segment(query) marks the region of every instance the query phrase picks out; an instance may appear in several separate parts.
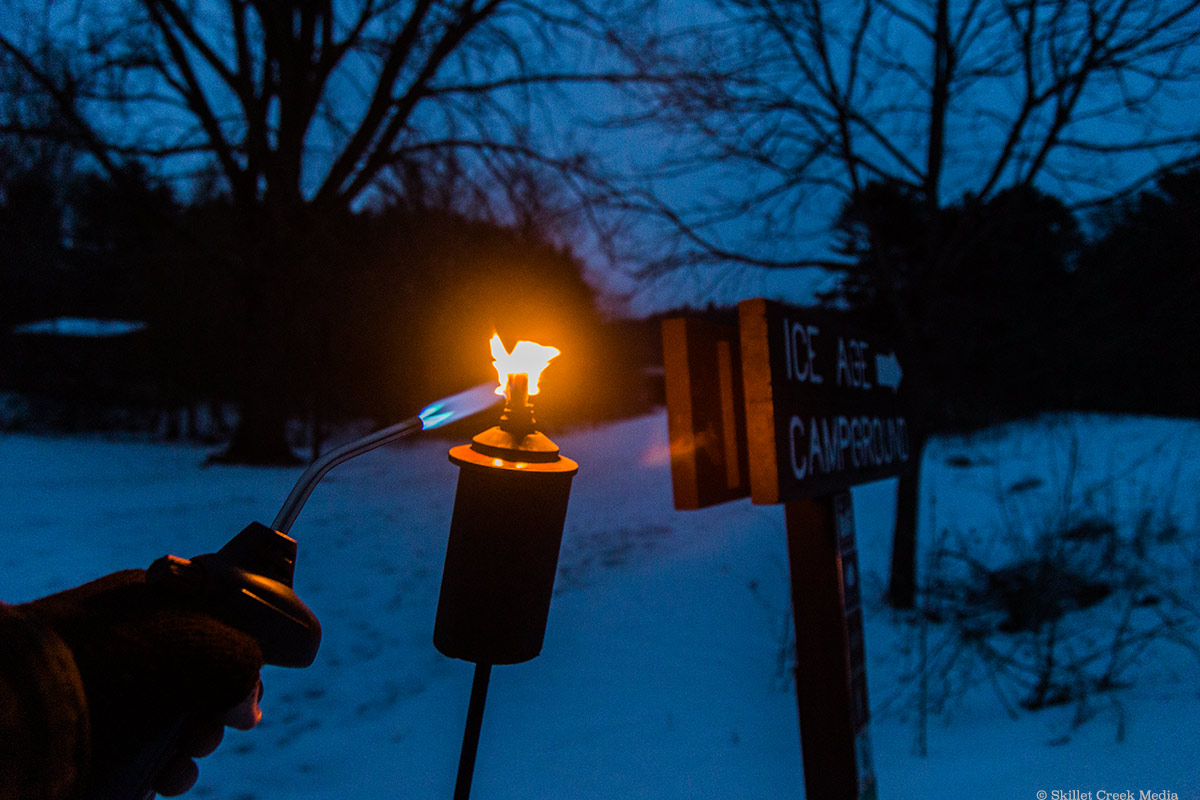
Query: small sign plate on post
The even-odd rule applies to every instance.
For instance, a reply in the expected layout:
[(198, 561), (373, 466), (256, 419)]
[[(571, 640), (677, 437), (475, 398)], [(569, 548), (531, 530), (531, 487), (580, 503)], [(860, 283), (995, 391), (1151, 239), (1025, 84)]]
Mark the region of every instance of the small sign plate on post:
[(875, 779), (868, 727), (869, 715), (860, 577), (858, 564), (852, 502), (848, 492), (834, 495), (835, 526), (837, 530), (838, 552), (842, 580), (841, 585), (842, 603), (845, 621), (847, 672), (850, 676), (850, 700), (859, 800), (873, 800), (876, 796)]
[(759, 298), (739, 303), (742, 368), (744, 378), (751, 493), (754, 503), (771, 504), (832, 493), (856, 484), (898, 475), (907, 469), (911, 457), (907, 418), (898, 400), (903, 371), (894, 348), (876, 336), (855, 329), (845, 322), (845, 316), (799, 309)]

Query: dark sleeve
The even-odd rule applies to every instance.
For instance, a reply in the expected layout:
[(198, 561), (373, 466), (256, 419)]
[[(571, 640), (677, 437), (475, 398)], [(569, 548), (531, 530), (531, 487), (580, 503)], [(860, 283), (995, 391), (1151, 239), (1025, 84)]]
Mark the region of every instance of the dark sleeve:
[(14, 607), (0, 603), (0, 800), (67, 800), (74, 797), (86, 769), (89, 756), (88, 714), (82, 682), (71, 652), (59, 636)]

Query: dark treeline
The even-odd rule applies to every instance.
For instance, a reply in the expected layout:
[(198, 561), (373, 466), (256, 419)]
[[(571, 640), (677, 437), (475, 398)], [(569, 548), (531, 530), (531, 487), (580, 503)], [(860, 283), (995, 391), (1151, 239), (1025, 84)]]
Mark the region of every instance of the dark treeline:
[[(9, 427), (143, 427), (171, 436), (226, 437), (246, 361), (237, 357), (253, 308), (236, 255), (237, 217), (231, 205), (217, 192), (185, 202), (139, 173), (114, 183), (92, 175), (64, 176), (41, 169), (8, 175), (0, 188), (0, 328), (7, 334), (0, 359), (0, 389), (21, 391), (30, 405), (21, 413), (6, 415)], [(495, 377), (487, 342), (495, 330), (510, 347), (521, 338), (553, 344), (564, 352), (547, 373), (540, 415), (552, 425), (601, 418), (646, 407), (639, 363), (628, 357), (638, 334), (603, 322), (579, 259), (529, 226), (512, 228), (431, 209), (390, 207), (324, 218), (322, 235), (309, 244), (321, 252), (307, 254), (323, 267), (304, 274), (305, 285), (281, 287), (279, 295), (295, 305), (295, 329), (286, 333), (278, 391), (287, 398), (290, 415), (318, 439), (333, 423), (364, 418), (381, 424), (414, 413), (431, 400)], [(113, 339), (12, 335), (13, 328), (32, 321), (69, 316), (146, 322), (145, 332)]]
[[(1153, 186), (1079, 217), (1057, 198), (1025, 186), (1002, 191), (984, 202), (970, 195), (937, 211), (935, 218), (919, 193), (892, 181), (870, 183), (843, 206), (835, 227), (840, 250), (855, 262), (838, 288), (821, 299), (828, 304), (857, 312), (869, 327), (886, 334), (902, 353), (906, 393), (923, 435), (975, 429), (1044, 412), (1073, 410), (1195, 417), (1200, 410), (1200, 270), (1196, 269), (1200, 243), (1200, 169), (1163, 174)], [(710, 307), (705, 313), (728, 323), (737, 321), (733, 309)]]
[[(974, 428), (1047, 410), (1087, 410), (1194, 416), (1200, 408), (1200, 277), (1194, 262), (1200, 247), (1200, 170), (1165, 175), (1152, 187), (1091, 213), (1091, 237), (1061, 201), (1030, 188), (1013, 188), (982, 202), (969, 196), (929, 218), (928, 205), (897, 184), (871, 183), (843, 208), (836, 228), (842, 248), (857, 264), (831, 301), (859, 310), (904, 348), (907, 386), (929, 431)], [(289, 411), (317, 441), (330, 426), (348, 420), (391, 421), (414, 412), (425, 403), (492, 377), (486, 339), (496, 330), (510, 346), (520, 337), (553, 344), (564, 351), (546, 375), (540, 414), (552, 426), (642, 411), (661, 397), (645, 379), (645, 367), (659, 359), (657, 321), (604, 322), (578, 258), (532, 228), (506, 227), (428, 208), (388, 207), (326, 218), (315, 258), (324, 267), (281, 294), (299, 307), (282, 358)], [(24, 322), (66, 316), (144, 321), (146, 333), (111, 340), (8, 335), (0, 357), (0, 388), (25, 392), (33, 410), (2, 417), (9, 426), (60, 427), (131, 425), (173, 436), (227, 437), (245, 361), (236, 357), (251, 313), (236, 258), (237, 213), (216, 192), (185, 202), (139, 173), (118, 182), (39, 169), (5, 174), (0, 189), (0, 329), (7, 333)]]
[(911, 378), (917, 409), (932, 431), (974, 428), (1047, 410), (1083, 410), (1195, 416), (1200, 408), (1200, 360), (1192, 356), (1200, 346), (1200, 278), (1195, 266), (1200, 236), (1194, 223), (1200, 213), (1200, 170), (1164, 175), (1155, 185), (1131, 197), (1107, 205), (1086, 218), (1092, 233), (1086, 237), (1078, 218), (1058, 199), (1025, 186), (1006, 190), (983, 202), (968, 197), (941, 210), (933, 220), (918, 197), (893, 184), (871, 184), (845, 206), (837, 226), (842, 247), (858, 264), (835, 299), (864, 310), (880, 328), (892, 331), (906, 348), (906, 379)]

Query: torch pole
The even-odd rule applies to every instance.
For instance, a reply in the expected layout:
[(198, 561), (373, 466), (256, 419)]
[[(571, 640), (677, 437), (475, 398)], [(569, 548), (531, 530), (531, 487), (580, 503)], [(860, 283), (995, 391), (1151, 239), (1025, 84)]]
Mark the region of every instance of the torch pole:
[(475, 669), (470, 697), (453, 800), (468, 800), (470, 793), (486, 698), (492, 665), (485, 663), (477, 663)]

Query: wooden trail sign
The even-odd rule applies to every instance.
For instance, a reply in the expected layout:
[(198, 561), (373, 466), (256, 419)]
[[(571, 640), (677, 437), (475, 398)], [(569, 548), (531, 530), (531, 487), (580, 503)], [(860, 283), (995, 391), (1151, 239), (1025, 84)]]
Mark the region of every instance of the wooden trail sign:
[(739, 336), (737, 326), (693, 317), (665, 319), (662, 325), (666, 398), (669, 410), (668, 419), (674, 500), (676, 509), (688, 511), (748, 496), (749, 492), (746, 428), (739, 350)]
[(907, 420), (898, 399), (904, 373), (895, 349), (879, 337), (857, 329), (842, 315), (810, 311), (756, 298), (739, 303), (740, 354), (745, 396), (751, 494), (754, 503), (772, 504), (844, 490), (853, 485), (901, 474), (907, 469), (912, 455)]
[(850, 486), (904, 473), (914, 458), (900, 392), (904, 377), (899, 357), (886, 341), (855, 326), (850, 315), (815, 312), (756, 298), (739, 304), (737, 325), (694, 318), (669, 319), (663, 322), (664, 362), (675, 507), (694, 510), (748, 496), (756, 503), (784, 504), (796, 638), (796, 680), (807, 797), (823, 800), (873, 800), (877, 794), (870, 753), (869, 719), (860, 587)]

